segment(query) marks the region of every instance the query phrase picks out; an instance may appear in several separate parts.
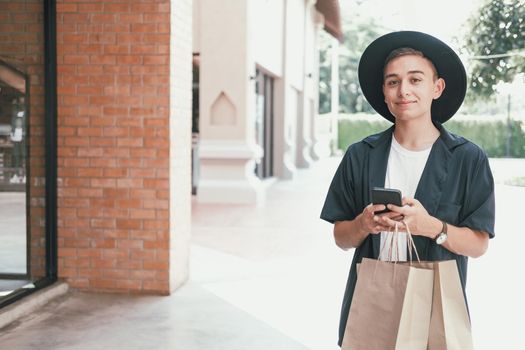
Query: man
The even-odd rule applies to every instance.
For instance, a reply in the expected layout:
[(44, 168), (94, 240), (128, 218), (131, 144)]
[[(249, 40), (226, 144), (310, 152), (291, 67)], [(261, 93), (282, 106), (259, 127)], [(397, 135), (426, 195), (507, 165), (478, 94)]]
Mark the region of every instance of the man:
[[(334, 224), (334, 236), (336, 244), (343, 249), (356, 248), (350, 270), (342, 306), (339, 333), (339, 345), (341, 345), (356, 282), (356, 264), (366, 257), (378, 259), (381, 247), (393, 239), (386, 234), (397, 223), (402, 231), (406, 222), (413, 235), (421, 260), (456, 260), (463, 289), (465, 291), (468, 257), (479, 257), (486, 252), (489, 238), (494, 238), (494, 218), (495, 212), (493, 179), (486, 155), (480, 148), (463, 138), (449, 133), (441, 124), (451, 118), (462, 104), (466, 91), (466, 72), (459, 58), (451, 48), (441, 41), (427, 34), (409, 31), (385, 34), (370, 44), (362, 55), (358, 69), (360, 85), (367, 100), (376, 111), (394, 124), (390, 129), (367, 138), (350, 146), (344, 156), (331, 183), (320, 217)], [(370, 200), (372, 187), (398, 188), (403, 194), (403, 207), (388, 205), (390, 212), (378, 215), (373, 213), (385, 209), (385, 205), (373, 205)], [(405, 261), (407, 253), (401, 236), (399, 247), (404, 247), (397, 258)]]

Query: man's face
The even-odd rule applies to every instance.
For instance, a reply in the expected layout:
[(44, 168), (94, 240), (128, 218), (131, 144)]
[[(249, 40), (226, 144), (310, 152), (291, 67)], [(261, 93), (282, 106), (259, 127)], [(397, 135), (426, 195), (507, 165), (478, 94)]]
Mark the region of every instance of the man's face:
[(384, 75), (383, 92), (388, 109), (397, 120), (402, 121), (412, 120), (418, 118), (427, 118), (431, 119), (431, 106), (433, 99), (439, 98), (445, 86), (444, 80), (435, 76), (433, 67), (429, 60), (423, 57), (416, 55), (405, 55), (392, 59), (386, 66), (384, 70)]

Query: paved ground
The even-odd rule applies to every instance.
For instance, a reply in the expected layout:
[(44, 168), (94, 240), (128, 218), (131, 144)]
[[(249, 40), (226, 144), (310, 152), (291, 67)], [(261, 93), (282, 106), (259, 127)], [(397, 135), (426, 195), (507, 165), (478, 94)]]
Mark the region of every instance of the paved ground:
[[(191, 261), (191, 281), (170, 297), (151, 297), (72, 293), (0, 332), (0, 349), (200, 349), (239, 350), (249, 349), (296, 350), (302, 349), (335, 350), (339, 306), (352, 253), (336, 249), (331, 236), (331, 226), (317, 219), (326, 189), (337, 163), (336, 159), (322, 160), (308, 171), (300, 171), (295, 181), (279, 181), (270, 188), (267, 203), (264, 207), (241, 206), (193, 205), (193, 241)], [(476, 350), (522, 348), (522, 316), (525, 312), (522, 253), (525, 240), (519, 219), (522, 214), (520, 199), (525, 198), (525, 188), (498, 185), (496, 189), (497, 203), (497, 239), (493, 240), (487, 254), (470, 262), (468, 289)], [(516, 169), (507, 169), (498, 173), (510, 172), (516, 174)]]

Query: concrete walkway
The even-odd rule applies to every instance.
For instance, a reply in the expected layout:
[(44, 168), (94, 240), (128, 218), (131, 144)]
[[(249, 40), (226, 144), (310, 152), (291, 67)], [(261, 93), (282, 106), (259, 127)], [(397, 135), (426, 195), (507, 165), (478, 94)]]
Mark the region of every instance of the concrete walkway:
[[(338, 313), (351, 254), (342, 252), (333, 245), (330, 226), (318, 219), (323, 197), (338, 160), (329, 160), (307, 171), (301, 171), (295, 181), (278, 181), (271, 186), (265, 206), (229, 206), (193, 204), (193, 240), (191, 260), (191, 277), (187, 284), (169, 297), (112, 295), (73, 292), (0, 331), (0, 349), (165, 349), (198, 350), (207, 349), (242, 350), (246, 349), (275, 350), (335, 349)], [(336, 271), (331, 268), (335, 265), (341, 266)]]
[[(330, 350), (335, 349), (340, 304), (352, 253), (338, 250), (333, 243), (330, 225), (318, 219), (325, 193), (339, 159), (328, 159), (316, 163), (312, 169), (300, 171), (295, 181), (280, 181), (270, 186), (266, 206), (226, 206), (193, 204), (193, 241), (191, 261), (191, 280), (170, 297), (109, 295), (73, 292), (0, 331), (0, 349), (145, 349), (292, 350), (307, 349)], [(525, 198), (525, 188), (497, 185), (497, 238), (492, 242), (487, 254), (470, 262), (468, 289), (476, 349), (517, 348), (523, 343), (520, 320), (525, 311), (522, 261), (520, 254), (525, 244), (525, 236), (516, 224), (523, 211), (518, 199)]]

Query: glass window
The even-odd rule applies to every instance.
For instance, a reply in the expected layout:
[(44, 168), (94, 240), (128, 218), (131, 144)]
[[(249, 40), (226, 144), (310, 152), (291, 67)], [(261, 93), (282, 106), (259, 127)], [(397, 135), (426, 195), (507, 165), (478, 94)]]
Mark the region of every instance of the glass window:
[(46, 126), (45, 90), (44, 7), (47, 1), (14, 0), (16, 1), (0, 1), (0, 301), (10, 294), (18, 292), (22, 289), (33, 289), (46, 274), (46, 197), (45, 140)]

